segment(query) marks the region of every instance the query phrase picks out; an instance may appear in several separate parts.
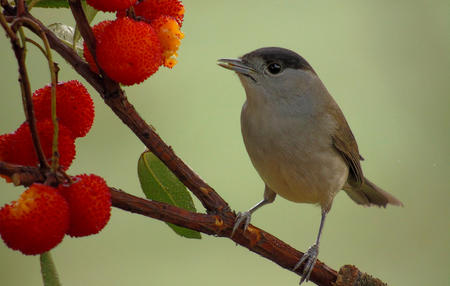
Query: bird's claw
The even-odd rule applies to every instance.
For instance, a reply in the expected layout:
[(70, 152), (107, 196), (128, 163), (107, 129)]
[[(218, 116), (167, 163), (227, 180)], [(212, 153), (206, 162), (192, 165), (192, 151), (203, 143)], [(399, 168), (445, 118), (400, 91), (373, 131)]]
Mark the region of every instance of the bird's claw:
[(247, 211), (245, 212), (238, 212), (236, 217), (236, 221), (233, 228), (231, 236), (232, 238), (236, 231), (243, 222), (244, 222), (244, 231), (247, 229), (250, 223), (251, 219), (251, 213)]
[(301, 285), (304, 281), (308, 282), (311, 274), (315, 264), (317, 260), (318, 253), (318, 249), (319, 249), (317, 244), (314, 244), (307, 250), (293, 269), (294, 271), (298, 269), (304, 262), (304, 269), (303, 267), (302, 277), (299, 284)]

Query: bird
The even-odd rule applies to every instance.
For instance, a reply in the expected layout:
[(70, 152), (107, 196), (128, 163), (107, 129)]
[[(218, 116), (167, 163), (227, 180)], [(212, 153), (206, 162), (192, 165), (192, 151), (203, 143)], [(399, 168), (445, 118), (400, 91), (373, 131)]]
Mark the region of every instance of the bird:
[(223, 58), (218, 60), (218, 65), (236, 73), (245, 91), (246, 99), (241, 111), (241, 130), (245, 147), (255, 169), (265, 184), (263, 199), (247, 211), (238, 213), (231, 237), (243, 223), (244, 232), (250, 223), (252, 214), (263, 206), (274, 202), (277, 195), (293, 202), (315, 204), (321, 207), (321, 217), (318, 234), (314, 243), (303, 255), (293, 269), (294, 272), (303, 264), (301, 283), (308, 281), (318, 257), (320, 240), (326, 217), (332, 207), (333, 199), (340, 190), (344, 190), (351, 199), (359, 205), (384, 207), (388, 204), (402, 206), (402, 202), (370, 181), (364, 176), (360, 162), (363, 158), (360, 154), (356, 140), (341, 110), (313, 68), (302, 56), (291, 50), (278, 47), (264, 47), (248, 53), (236, 59)]

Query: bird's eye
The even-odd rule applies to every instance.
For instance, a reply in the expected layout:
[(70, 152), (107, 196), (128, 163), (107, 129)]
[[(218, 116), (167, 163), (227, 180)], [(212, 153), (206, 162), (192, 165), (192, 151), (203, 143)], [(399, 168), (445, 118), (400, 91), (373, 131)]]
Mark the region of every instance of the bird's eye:
[(282, 68), (280, 64), (276, 63), (272, 63), (268, 65), (267, 69), (269, 72), (270, 73), (275, 75), (276, 74), (280, 73), (282, 70)]

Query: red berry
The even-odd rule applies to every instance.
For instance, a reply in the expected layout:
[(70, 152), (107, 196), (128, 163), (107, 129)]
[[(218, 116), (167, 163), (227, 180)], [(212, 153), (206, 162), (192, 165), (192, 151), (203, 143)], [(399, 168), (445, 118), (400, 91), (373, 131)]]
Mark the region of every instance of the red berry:
[[(56, 87), (56, 105), (57, 115), (59, 122), (69, 129), (72, 133), (73, 137), (83, 137), (87, 134), (91, 127), (94, 119), (94, 106), (91, 97), (85, 87), (78, 80), (70, 80), (72, 81), (58, 83)], [(38, 122), (47, 119), (51, 119), (51, 86), (48, 85), (35, 91), (32, 98), (35, 110), (35, 115)]]
[(60, 185), (59, 189), (61, 193), (66, 199), (69, 205), (70, 217), (70, 225), (67, 234), (76, 237), (85, 236), (98, 233), (101, 229), (102, 230), (109, 220), (111, 208), (111, 196), (109, 188), (103, 178), (92, 174), (90, 175), (83, 174), (74, 177), (75, 182), (70, 185)]
[[(176, 20), (180, 27), (182, 26), (184, 15), (184, 7), (180, 0), (144, 0), (139, 2), (133, 7), (136, 16), (142, 17), (150, 21), (153, 21), (157, 19), (161, 16), (168, 16), (172, 17)], [(117, 13), (117, 17), (122, 17), (126, 15), (125, 11), (120, 11)]]
[[(10, 163), (29, 166), (38, 166), (38, 159), (34, 147), (29, 127), (27, 122), (25, 122), (13, 133), (0, 135), (0, 160)], [(60, 166), (65, 170), (69, 168), (75, 156), (75, 146), (72, 134), (64, 125), (60, 124), (59, 127), (58, 146), (60, 158), (59, 157)], [(52, 153), (53, 131), (53, 123), (49, 120), (45, 120), (37, 122), (37, 131), (44, 154), (48, 162), (51, 162)]]
[(69, 226), (69, 210), (67, 202), (60, 194), (57, 189), (40, 184), (33, 184), (22, 194), (18, 200), (4, 206), (0, 210), (0, 235), (7, 246), (15, 250), (18, 250), (27, 255), (33, 255), (45, 252), (53, 248), (61, 242)]
[(176, 57), (178, 49), (181, 43), (181, 39), (185, 36), (180, 30), (180, 27), (175, 20), (175, 19), (169, 16), (162, 16), (157, 19), (150, 24), (155, 30), (157, 34), (160, 41), (162, 53), (163, 54), (164, 66), (171, 68), (177, 63)]
[(103, 34), (99, 42), (96, 50), (98, 63), (108, 76), (117, 81), (125, 85), (130, 85), (142, 82), (157, 71), (162, 62), (162, 58), (159, 40), (154, 30), (148, 23), (135, 21), (127, 17), (123, 17), (115, 20), (109, 25), (104, 28)]
[[(94, 35), (96, 39), (96, 46), (98, 46), (98, 44), (103, 33), (105, 27), (111, 23), (113, 21), (103, 21), (92, 27), (92, 30)], [(85, 42), (83, 44), (83, 54), (85, 59), (88, 63), (92, 71), (96, 72), (94, 73), (99, 73), (98, 67), (97, 66)]]
[(91, 6), (98, 10), (106, 12), (112, 12), (129, 8), (131, 6), (136, 3), (137, 0), (87, 0), (87, 3)]

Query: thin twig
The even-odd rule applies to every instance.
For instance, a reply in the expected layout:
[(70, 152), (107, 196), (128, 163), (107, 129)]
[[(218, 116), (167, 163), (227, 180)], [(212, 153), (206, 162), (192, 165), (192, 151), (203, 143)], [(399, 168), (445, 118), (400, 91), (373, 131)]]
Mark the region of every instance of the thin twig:
[(26, 37), (24, 31), (23, 27), (20, 27), (18, 30), (21, 41), (21, 45), (23, 49), (24, 55), (24, 61), (26, 61), (27, 49)]
[(17, 0), (16, 2), (15, 0), (17, 7), (17, 16), (20, 16), (24, 14), (25, 12), (25, 5), (24, 0)]
[(25, 41), (30, 43), (37, 47), (42, 53), (45, 57), (46, 56), (46, 52), (45, 51), (40, 44), (33, 40), (34, 39), (29, 38), (25, 38)]
[[(90, 26), (83, 9), (82, 4), (80, 0), (69, 0), (69, 5), (73, 15), (76, 21), (80, 34), (83, 38), (93, 59), (95, 64), (96, 64), (97, 68), (104, 79), (109, 82), (110, 85), (115, 83), (110, 79), (108, 77), (101, 67), (98, 63), (96, 53), (96, 41), (95, 36)], [(87, 23), (81, 26), (80, 23)], [(72, 45), (75, 46), (75, 41)]]
[(59, 166), (58, 138), (59, 134), (59, 127), (57, 115), (56, 87), (57, 85), (57, 74), (53, 60), (52, 54), (51, 50), (50, 45), (45, 34), (41, 29), (40, 32), (41, 38), (44, 44), (47, 59), (50, 72), (51, 82), (51, 117), (53, 125), (53, 134), (52, 151), (51, 168), (54, 173), (58, 170)]
[(17, 34), (13, 31), (17, 31), (12, 23), (10, 28), (7, 24), (5, 17), (0, 12), (0, 21), (2, 26), (6, 31), (10, 39), (18, 64), (19, 68), (19, 80), (21, 88), (23, 104), (25, 112), (26, 119), (29, 125), (33, 143), (40, 166), (44, 169), (48, 169), (49, 167), (48, 163), (45, 157), (39, 138), (37, 130), (31, 93), (31, 88), (27, 71), (25, 60), (25, 54), (24, 48), (20, 46), (19, 40), (16, 35)]
[(34, 167), (26, 166), (22, 166), (8, 163), (0, 161), (0, 174), (4, 175), (12, 179), (12, 182), (16, 185), (21, 185), (28, 186), (36, 182), (44, 182), (45, 178), (42, 174), (38, 168)]
[(14, 32), (9, 26), (3, 14), (1, 12), (0, 15), (0, 23), (6, 32), (9, 38), (11, 39), (15, 39), (17, 38), (15, 33)]

